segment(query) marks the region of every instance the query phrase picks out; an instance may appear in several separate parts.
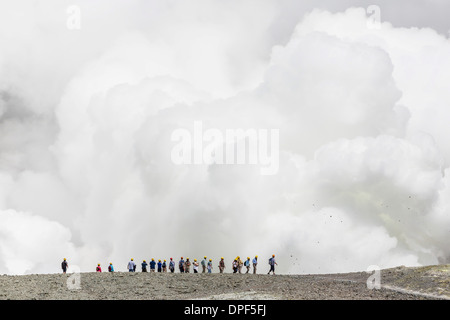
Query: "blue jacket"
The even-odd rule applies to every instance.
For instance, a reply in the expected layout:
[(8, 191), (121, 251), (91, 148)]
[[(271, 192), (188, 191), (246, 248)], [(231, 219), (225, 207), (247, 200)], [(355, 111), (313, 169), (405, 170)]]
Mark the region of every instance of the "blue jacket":
[(150, 263), (150, 267), (151, 269), (155, 269), (156, 262), (155, 261), (151, 261)]

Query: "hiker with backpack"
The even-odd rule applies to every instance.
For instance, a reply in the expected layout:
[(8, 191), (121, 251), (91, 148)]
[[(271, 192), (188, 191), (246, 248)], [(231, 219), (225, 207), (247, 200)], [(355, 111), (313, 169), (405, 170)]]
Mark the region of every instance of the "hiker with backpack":
[(110, 265), (108, 267), (108, 272), (114, 272), (114, 268), (112, 263), (110, 263)]
[(131, 272), (135, 272), (136, 265), (135, 264), (133, 259), (132, 257), (127, 266), (127, 267), (130, 273)]
[(100, 264), (98, 264), (96, 268), (96, 272), (102, 272), (102, 270)]
[(272, 273), (273, 271), (273, 275), (275, 275), (275, 265), (277, 265), (277, 264), (275, 260), (275, 255), (272, 255), (272, 256), (269, 260), (270, 269), (268, 273), (269, 275), (271, 271)]
[(247, 257), (247, 259), (244, 263), (244, 265), (247, 269), (246, 274), (249, 273), (250, 267), (250, 257)]

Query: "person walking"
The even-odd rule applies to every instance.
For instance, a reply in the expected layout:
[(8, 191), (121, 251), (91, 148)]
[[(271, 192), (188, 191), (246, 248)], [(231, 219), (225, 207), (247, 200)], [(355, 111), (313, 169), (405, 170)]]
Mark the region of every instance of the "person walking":
[(270, 269), (268, 273), (269, 275), (271, 271), (272, 273), (273, 271), (273, 275), (275, 275), (275, 265), (279, 265), (276, 263), (275, 256), (276, 255), (272, 255), (272, 256), (269, 260)]
[(193, 269), (194, 273), (198, 273), (199, 262), (198, 264), (197, 259), (194, 259), (193, 265)]
[(67, 270), (69, 266), (68, 267), (68, 263), (66, 259), (67, 258), (64, 258), (62, 264), (61, 262), (61, 267), (63, 271), (63, 274), (66, 274)]
[(175, 269), (175, 263), (172, 258), (170, 258), (169, 265), (169, 269), (171, 273), (174, 273)]
[(250, 262), (251, 264), (250, 260), (250, 257), (247, 257), (247, 259), (244, 263), (244, 265), (246, 268), (247, 269), (246, 274), (249, 273), (250, 267)]
[(96, 268), (96, 272), (102, 272), (102, 270), (100, 264), (98, 264)]
[(186, 258), (185, 267), (185, 273), (190, 273), (190, 269), (191, 263), (188, 257)]
[(212, 273), (212, 267), (213, 269), (212, 263), (212, 259), (209, 259), (209, 261), (207, 265), (207, 267), (208, 273)]
[(202, 268), (202, 273), (205, 273), (206, 271), (207, 259), (206, 261), (207, 257), (208, 256), (204, 256), (204, 258), (201, 262)]
[(127, 267), (130, 273), (131, 272), (135, 272), (135, 268), (136, 266), (133, 259), (132, 257), (127, 266)]
[(232, 265), (233, 273), (237, 273), (238, 269), (238, 262), (236, 257), (232, 263)]
[(256, 255), (252, 261), (253, 267), (253, 274), (256, 274), (257, 266), (258, 262), (257, 261), (258, 256)]
[(143, 260), (142, 265), (141, 263), (142, 271), (143, 272), (147, 272), (147, 268), (148, 264), (147, 265), (146, 260)]
[(162, 264), (163, 272), (164, 273), (168, 272), (167, 271), (167, 264), (165, 258)]
[(241, 261), (240, 256), (237, 257), (238, 267), (238, 272), (241, 273), (241, 271), (243, 264), (242, 259)]
[(219, 262), (219, 266), (218, 266), (220, 274), (221, 273), (223, 273), (225, 268), (225, 264), (224, 259), (222, 256), (221, 259)]
[(185, 272), (184, 267), (185, 269), (185, 260), (184, 262), (183, 258), (182, 256), (179, 262), (179, 267), (180, 273), (184, 273)]
[(114, 268), (112, 263), (110, 263), (108, 267), (108, 272), (114, 272)]

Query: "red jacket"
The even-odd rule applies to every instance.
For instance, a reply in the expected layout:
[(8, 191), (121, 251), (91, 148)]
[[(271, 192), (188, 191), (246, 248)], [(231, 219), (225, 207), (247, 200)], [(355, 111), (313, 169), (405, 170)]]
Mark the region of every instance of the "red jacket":
[(102, 272), (101, 267), (99, 266), (97, 266), (96, 271), (98, 272)]

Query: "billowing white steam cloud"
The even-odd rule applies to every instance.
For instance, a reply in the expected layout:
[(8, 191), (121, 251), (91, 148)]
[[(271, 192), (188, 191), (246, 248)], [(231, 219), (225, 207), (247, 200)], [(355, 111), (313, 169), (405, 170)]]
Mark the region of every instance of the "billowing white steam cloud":
[[(450, 152), (447, 147), (450, 113), (450, 41), (432, 30), (395, 28), (385, 21), (379, 28), (369, 28), (366, 10), (353, 8), (337, 14), (314, 10), (299, 21), (286, 44), (264, 32), (276, 28), (277, 9), (275, 3), (258, 1), (259, 11), (245, 6), (237, 13), (223, 2), (199, 1), (192, 7), (180, 1), (170, 8), (152, 1), (149, 20), (127, 7), (104, 10), (87, 3), (82, 8), (82, 29), (50, 32), (45, 28), (65, 21), (65, 7), (52, 7), (49, 21), (37, 19), (17, 26), (18, 39), (0, 30), (5, 50), (0, 55), (0, 273), (16, 274), (59, 271), (59, 264), (64, 257), (84, 271), (93, 271), (96, 264), (113, 262), (118, 270), (124, 270), (128, 259), (196, 257), (231, 258), (259, 255), (264, 266), (268, 257), (275, 252), (281, 272), (303, 273), (365, 270), (369, 266), (423, 265), (449, 261), (450, 209)], [(276, 175), (261, 176), (258, 165), (175, 165), (171, 159), (173, 130), (183, 128), (193, 131), (194, 121), (201, 121), (205, 129), (279, 129), (279, 169)], [(126, 20), (99, 20), (101, 14)], [(19, 4), (15, 12), (25, 9)]]

